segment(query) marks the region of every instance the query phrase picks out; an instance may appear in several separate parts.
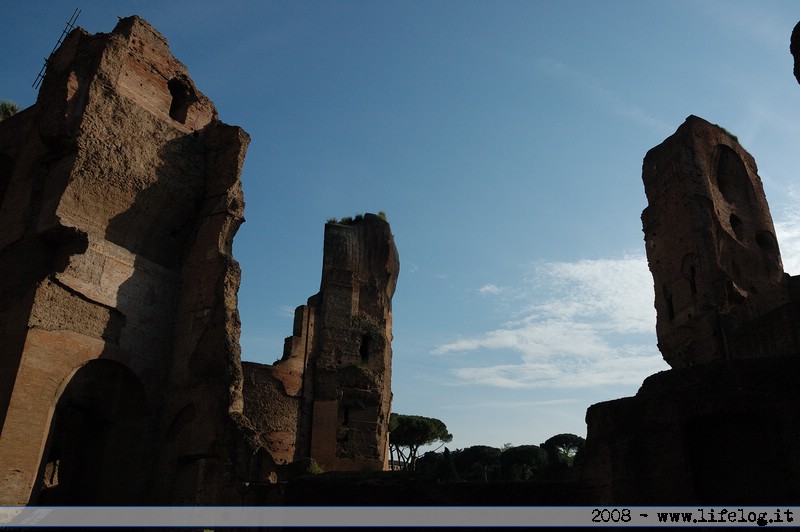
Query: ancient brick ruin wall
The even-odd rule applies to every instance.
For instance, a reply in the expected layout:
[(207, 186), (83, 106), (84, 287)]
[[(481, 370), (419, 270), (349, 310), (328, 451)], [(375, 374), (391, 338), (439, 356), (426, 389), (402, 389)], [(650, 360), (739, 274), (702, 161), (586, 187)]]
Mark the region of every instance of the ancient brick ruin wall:
[(655, 283), (655, 300), (659, 346), (666, 361), (675, 368), (713, 360), (788, 354), (799, 346), (789, 338), (779, 346), (752, 345), (746, 351), (737, 347), (743, 328), (788, 303), (790, 299), (788, 279), (784, 274), (774, 227), (754, 160), (727, 131), (691, 115), (676, 133), (648, 152), (643, 162), (643, 179), (649, 204), (642, 215), (648, 261)]
[(231, 255), (232, 239), (242, 219), (241, 167), (249, 139), (242, 129), (219, 123), (214, 105), (193, 86), (185, 67), (171, 56), (165, 39), (139, 17), (123, 18), (111, 34), (90, 35), (79, 29), (72, 32), (51, 60), (36, 105), (0, 123), (0, 222), (5, 229), (0, 237), (0, 340), (4, 349), (0, 369), (0, 418), (4, 421), (0, 449), (0, 504), (36, 503), (40, 494), (52, 503), (237, 503), (242, 481), (263, 476), (259, 442), (243, 415), (236, 301), (240, 270)]
[(314, 406), (311, 435), (311, 456), (322, 464), (329, 464), (336, 470), (383, 469), (386, 465), (388, 446), (388, 424), (391, 405), (391, 356), (392, 326), (391, 299), (395, 291), (399, 267), (399, 259), (388, 222), (370, 214), (351, 225), (327, 224), (326, 229), (319, 316), (315, 329), (314, 378)]
[[(296, 310), (292, 336), (286, 339), (282, 360), (266, 370), (244, 365), (254, 378), (245, 382), (245, 411), (259, 428), (276, 462), (281, 463), (311, 457), (326, 471), (342, 470), (385, 469), (388, 456), (388, 422), (391, 403), (391, 356), (392, 324), (391, 303), (399, 270), (399, 261), (389, 224), (378, 216), (368, 214), (351, 224), (328, 223), (325, 228), (323, 268), (320, 292)], [(267, 395), (274, 408), (288, 411), (296, 407), (296, 414), (278, 417), (268, 414), (266, 419), (247, 403), (259, 404)], [(295, 433), (289, 430), (288, 418), (297, 421)]]
[(800, 454), (795, 443), (800, 434), (800, 394), (795, 383), (800, 361), (797, 357), (775, 357), (712, 362), (658, 373), (646, 379), (636, 396), (596, 404), (587, 409), (586, 420), (588, 429), (582, 485), (583, 498), (595, 504), (612, 505), (739, 505), (795, 504), (800, 497), (800, 487), (796, 480), (800, 472)]
[(301, 458), (297, 451), (297, 441), (303, 441), (304, 436), (298, 432), (298, 426), (302, 403), (302, 398), (299, 394), (301, 387), (287, 387), (279, 371), (275, 371), (276, 366), (267, 365), (250, 362), (242, 362), (243, 374), (244, 414), (256, 429), (262, 441), (264, 441), (274, 462), (279, 465), (289, 464)]
[(635, 396), (592, 405), (587, 412), (587, 439), (582, 483), (583, 497), (598, 504), (637, 505), (795, 504), (799, 496), (800, 456), (794, 443), (800, 432), (800, 393), (795, 382), (800, 358), (798, 278), (784, 275), (774, 229), (754, 160), (727, 131), (692, 115), (671, 137), (645, 155), (643, 177), (649, 204), (642, 216), (649, 265), (654, 278), (659, 348), (672, 369), (647, 378)]

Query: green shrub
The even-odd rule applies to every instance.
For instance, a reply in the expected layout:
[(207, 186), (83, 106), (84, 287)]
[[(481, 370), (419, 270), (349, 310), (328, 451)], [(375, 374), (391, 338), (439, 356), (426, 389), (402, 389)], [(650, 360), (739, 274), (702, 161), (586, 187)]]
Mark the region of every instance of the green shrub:
[(315, 475), (323, 473), (324, 469), (311, 457), (310, 463), (305, 471), (309, 474)]
[[(327, 219), (327, 223), (331, 224), (350, 225), (357, 223), (364, 219), (364, 214), (359, 213), (352, 217), (349, 216), (338, 219), (333, 217)], [(384, 221), (388, 221), (386, 215), (385, 211), (380, 211), (377, 216)]]
[(18, 106), (13, 101), (7, 100), (0, 100), (0, 120), (11, 117), (15, 114), (20, 110)]

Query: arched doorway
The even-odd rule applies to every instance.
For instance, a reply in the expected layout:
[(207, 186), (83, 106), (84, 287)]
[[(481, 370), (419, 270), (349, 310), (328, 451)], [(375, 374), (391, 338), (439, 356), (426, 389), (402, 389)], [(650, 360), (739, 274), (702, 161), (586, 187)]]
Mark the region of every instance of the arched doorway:
[(129, 505), (142, 503), (147, 485), (148, 457), (147, 449), (149, 418), (150, 413), (143, 387), (134, 373), (122, 364), (112, 361), (99, 359), (88, 362), (73, 375), (57, 402), (38, 479), (29, 504), (48, 505)]

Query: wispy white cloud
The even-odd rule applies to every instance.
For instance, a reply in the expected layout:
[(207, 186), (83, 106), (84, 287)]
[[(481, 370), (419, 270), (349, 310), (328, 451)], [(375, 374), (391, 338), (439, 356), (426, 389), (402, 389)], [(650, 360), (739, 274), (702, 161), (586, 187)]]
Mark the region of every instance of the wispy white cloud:
[(457, 360), (474, 360), (476, 353), (485, 360), (497, 353), (507, 361), (513, 356), (511, 363), (474, 365), (454, 369), (453, 374), (461, 384), (479, 384), (507, 388), (581, 388), (605, 385), (639, 384), (646, 376), (667, 368), (656, 348), (652, 281), (644, 256), (637, 255), (614, 259), (586, 260), (575, 262), (550, 262), (537, 264), (519, 292), (531, 302), (519, 310), (503, 327), (475, 336), (440, 345), (431, 352), (435, 355), (458, 354)]
[(289, 317), (293, 318), (295, 313), (295, 307), (287, 305), (283, 305), (278, 308), (278, 314), (284, 317)]
[(501, 293), (503, 289), (492, 283), (488, 283), (479, 288), (477, 292), (483, 295), (497, 295)]
[(494, 410), (499, 409), (507, 410), (514, 409), (527, 409), (541, 407), (552, 408), (550, 407), (565, 405), (585, 405), (585, 399), (573, 398), (564, 398), (560, 399), (531, 401), (493, 401), (477, 403), (442, 405), (437, 408), (443, 410), (464, 410), (473, 411), (479, 409), (490, 409)]
[(554, 293), (548, 301), (533, 305), (532, 309), (539, 309), (563, 320), (586, 321), (601, 330), (625, 333), (649, 333), (654, 330), (655, 316), (652, 280), (644, 255), (638, 254), (615, 259), (582, 260), (575, 262), (552, 262), (543, 264), (534, 270), (538, 276), (535, 285), (547, 284)]
[(784, 271), (792, 275), (800, 275), (800, 208), (793, 206), (789, 206), (784, 209), (777, 216), (774, 223), (780, 248)]
[(647, 110), (636, 104), (626, 101), (615, 92), (608, 88), (603, 81), (585, 72), (550, 58), (542, 58), (537, 61), (536, 65), (539, 71), (547, 75), (564, 81), (580, 90), (612, 112), (634, 121), (659, 133), (668, 133), (674, 128), (650, 114)]

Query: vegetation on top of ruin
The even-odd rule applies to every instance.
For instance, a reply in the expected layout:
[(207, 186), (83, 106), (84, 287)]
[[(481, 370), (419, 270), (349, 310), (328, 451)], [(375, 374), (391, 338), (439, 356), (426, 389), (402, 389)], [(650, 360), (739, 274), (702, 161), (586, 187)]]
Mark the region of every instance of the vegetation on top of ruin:
[(727, 129), (717, 124), (714, 124), (718, 127), (725, 133), (735, 140), (737, 142), (739, 141), (737, 136), (732, 133)]
[(722, 130), (731, 137), (737, 142), (739, 141), (737, 136), (725, 128), (723, 126)]
[(20, 109), (18, 105), (12, 101), (8, 100), (0, 100), (0, 120), (10, 117), (17, 113)]
[[(326, 223), (332, 224), (347, 225), (352, 225), (359, 222), (364, 218), (364, 214), (358, 214), (353, 217), (347, 216), (342, 218), (338, 218), (334, 217), (328, 219)], [(377, 216), (384, 221), (388, 221), (386, 215), (385, 211), (379, 211)]]

